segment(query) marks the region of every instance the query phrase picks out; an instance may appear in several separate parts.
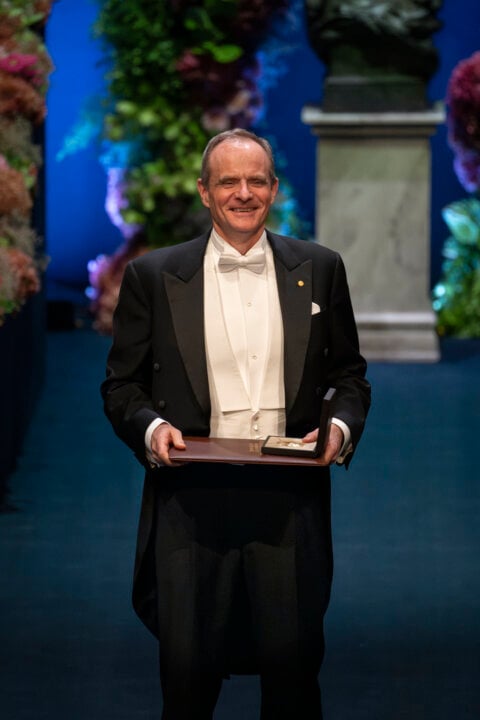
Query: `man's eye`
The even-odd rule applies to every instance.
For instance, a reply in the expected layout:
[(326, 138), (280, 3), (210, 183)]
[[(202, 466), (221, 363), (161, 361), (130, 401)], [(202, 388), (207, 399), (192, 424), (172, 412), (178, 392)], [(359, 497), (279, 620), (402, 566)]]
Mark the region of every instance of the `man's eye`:
[(262, 187), (266, 185), (266, 180), (260, 179), (255, 179), (250, 182), (250, 184), (256, 187)]

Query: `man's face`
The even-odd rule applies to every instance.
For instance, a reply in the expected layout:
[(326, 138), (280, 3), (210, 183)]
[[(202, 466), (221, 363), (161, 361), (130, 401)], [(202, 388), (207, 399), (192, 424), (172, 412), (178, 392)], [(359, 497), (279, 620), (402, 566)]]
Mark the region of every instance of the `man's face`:
[(268, 156), (260, 145), (248, 139), (236, 138), (235, 140), (223, 142), (214, 149), (210, 158), (210, 180), (207, 188), (199, 179), (197, 185), (202, 202), (210, 211), (214, 227), (223, 239), (245, 252), (257, 241), (263, 231), (270, 208), (275, 199), (278, 187), (278, 178), (272, 183), (270, 177)]

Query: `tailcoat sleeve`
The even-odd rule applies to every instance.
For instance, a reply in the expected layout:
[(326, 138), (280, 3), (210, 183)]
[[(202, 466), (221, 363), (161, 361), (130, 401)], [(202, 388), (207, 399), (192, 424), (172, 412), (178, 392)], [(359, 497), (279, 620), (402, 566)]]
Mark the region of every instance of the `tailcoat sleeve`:
[[(328, 384), (337, 388), (334, 412), (335, 416), (347, 424), (351, 432), (353, 450), (358, 445), (371, 403), (371, 386), (366, 377), (367, 363), (360, 351), (358, 334), (344, 264), (340, 256), (336, 253), (336, 260), (332, 279), (329, 302), (329, 340), (327, 364), (328, 372)], [(351, 456), (348, 457), (347, 466)]]
[(116, 434), (133, 450), (143, 465), (146, 461), (144, 439), (146, 429), (153, 419), (160, 417), (153, 407), (152, 396), (152, 348), (151, 344), (152, 304), (146, 289), (141, 283), (134, 263), (129, 263), (125, 270), (113, 321), (113, 339), (107, 360), (106, 377), (101, 386), (105, 414), (110, 421)]

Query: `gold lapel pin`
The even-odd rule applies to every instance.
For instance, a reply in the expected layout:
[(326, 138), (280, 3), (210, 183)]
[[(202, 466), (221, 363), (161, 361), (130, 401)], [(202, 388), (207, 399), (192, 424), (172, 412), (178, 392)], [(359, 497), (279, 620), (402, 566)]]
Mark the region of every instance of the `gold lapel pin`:
[(304, 285), (304, 281), (302, 280), (301, 280), (297, 281), (298, 288), (299, 287), (303, 287)]

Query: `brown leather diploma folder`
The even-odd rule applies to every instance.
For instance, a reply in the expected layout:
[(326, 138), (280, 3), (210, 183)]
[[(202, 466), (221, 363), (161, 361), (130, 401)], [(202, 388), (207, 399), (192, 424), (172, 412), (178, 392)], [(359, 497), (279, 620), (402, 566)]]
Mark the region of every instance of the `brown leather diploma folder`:
[(325, 442), (325, 436), (329, 426), (330, 416), (330, 407), (334, 392), (329, 392), (323, 402), (319, 436), (318, 442), (301, 446), (301, 439), (293, 438), (269, 437), (263, 440), (185, 436), (186, 450), (170, 449), (170, 459), (184, 462), (228, 463), (235, 464), (263, 464), (309, 466), (319, 466), (318, 455)]
[(332, 417), (332, 410), (333, 400), (336, 393), (335, 388), (329, 388), (322, 399), (321, 412), (319, 420), (318, 438), (316, 442), (308, 443), (302, 443), (301, 438), (294, 438), (278, 436), (268, 436), (265, 440), (262, 446), (262, 453), (269, 454), (274, 454), (286, 456), (313, 457), (312, 458), (322, 455), (328, 438), (329, 430)]

